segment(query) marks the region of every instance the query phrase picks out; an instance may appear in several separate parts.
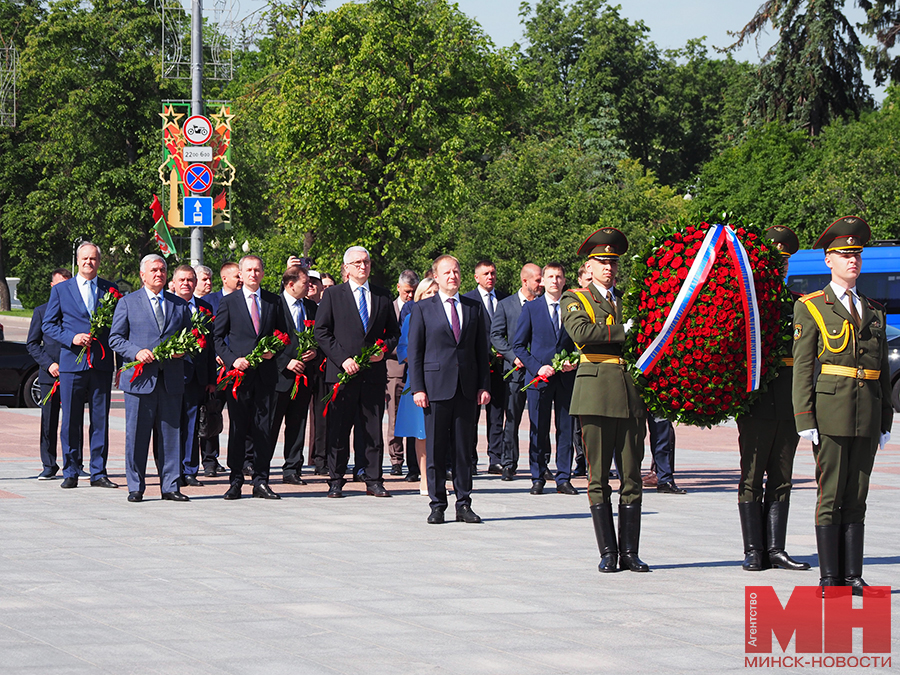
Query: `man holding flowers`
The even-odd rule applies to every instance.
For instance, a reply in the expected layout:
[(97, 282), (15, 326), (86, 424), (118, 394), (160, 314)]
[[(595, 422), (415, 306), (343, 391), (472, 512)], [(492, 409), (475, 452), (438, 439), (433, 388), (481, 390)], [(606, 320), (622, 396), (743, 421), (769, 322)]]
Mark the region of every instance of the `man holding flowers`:
[[(646, 572), (650, 569), (638, 557), (641, 514), (642, 484), (640, 467), (643, 458), (646, 410), (622, 358), (622, 348), (629, 325), (622, 322), (622, 306), (614, 288), (619, 257), (628, 250), (627, 237), (615, 228), (605, 227), (593, 233), (579, 248), (578, 255), (588, 255), (587, 266), (593, 276), (588, 288), (566, 291), (562, 298), (563, 324), (581, 353), (569, 413), (580, 417), (590, 478), (588, 492), (592, 517), (601, 557), (600, 572), (613, 572), (626, 569), (637, 572)], [(619, 535), (617, 544), (612, 517), (611, 492), (608, 476), (614, 454), (620, 457), (621, 481), (618, 516)]]
[(161, 469), (160, 486), (163, 500), (189, 501), (188, 497), (180, 492), (178, 484), (181, 474), (181, 407), (184, 390), (184, 353), (174, 351), (163, 357), (156, 348), (166, 341), (191, 328), (190, 310), (184, 300), (164, 290), (167, 278), (166, 260), (156, 254), (149, 254), (140, 261), (140, 276), (143, 287), (123, 298), (117, 305), (110, 330), (109, 344), (114, 350), (130, 363), (123, 371), (120, 385), (124, 393), (126, 422), (126, 437), (125, 452), (129, 502), (141, 502), (145, 489), (145, 474), (151, 434), (154, 430), (158, 440), (158, 463)]
[[(281, 499), (269, 486), (269, 469), (272, 456), (271, 432), (278, 370), (274, 357), (277, 350), (269, 346), (274, 334), (288, 330), (277, 295), (260, 288), (264, 273), (263, 262), (257, 255), (245, 255), (239, 264), (242, 288), (221, 298), (214, 324), (214, 338), (216, 351), (228, 370), (229, 392), (228, 400), (229, 422), (228, 462), (231, 485), (223, 497), (227, 500), (240, 499), (244, 479), (243, 470), (246, 437), (252, 436), (254, 453), (253, 472), (253, 497), (269, 499)], [(260, 344), (266, 349), (256, 350)]]
[(108, 343), (109, 328), (115, 304), (121, 295), (114, 284), (97, 276), (101, 255), (99, 247), (85, 240), (76, 249), (77, 275), (53, 287), (42, 324), (43, 334), (62, 344), (59, 362), (60, 397), (62, 416), (60, 431), (61, 450), (64, 459), (62, 488), (76, 488), (78, 483), (78, 471), (82, 456), (84, 404), (88, 402), (90, 418), (90, 470), (92, 487), (118, 488), (107, 476), (106, 465), (108, 450), (108, 419), (112, 381), (113, 356)]

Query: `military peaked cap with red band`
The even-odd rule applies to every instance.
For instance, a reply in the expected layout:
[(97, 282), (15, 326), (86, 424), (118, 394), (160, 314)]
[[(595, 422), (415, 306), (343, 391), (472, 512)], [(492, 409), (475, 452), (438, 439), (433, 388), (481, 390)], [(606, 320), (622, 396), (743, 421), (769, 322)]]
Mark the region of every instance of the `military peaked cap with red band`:
[(826, 253), (830, 252), (849, 253), (859, 253), (871, 237), (871, 231), (867, 222), (858, 216), (848, 216), (839, 219), (830, 225), (814, 244), (813, 249), (825, 249)]
[(586, 255), (590, 258), (616, 260), (628, 250), (628, 241), (625, 235), (617, 229), (609, 227), (605, 227), (597, 230), (587, 238), (577, 251), (577, 255)]
[(800, 246), (799, 240), (796, 234), (789, 228), (785, 226), (778, 225), (769, 227), (766, 231), (766, 238), (772, 242), (776, 250), (783, 256), (789, 257), (794, 254), (799, 250)]

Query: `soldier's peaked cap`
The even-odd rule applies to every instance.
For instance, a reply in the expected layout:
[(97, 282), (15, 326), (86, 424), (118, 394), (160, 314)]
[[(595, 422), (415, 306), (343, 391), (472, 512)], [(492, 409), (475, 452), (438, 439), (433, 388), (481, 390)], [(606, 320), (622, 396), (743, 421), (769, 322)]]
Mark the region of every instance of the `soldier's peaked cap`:
[(628, 250), (628, 240), (622, 232), (614, 228), (608, 227), (603, 227), (591, 234), (578, 249), (578, 255), (586, 255), (591, 258), (616, 260)]
[(778, 225), (767, 228), (765, 233), (766, 237), (773, 243), (776, 250), (783, 256), (789, 257), (794, 254), (799, 250), (800, 246), (799, 240), (796, 234), (789, 228), (785, 226)]
[(825, 249), (826, 253), (830, 252), (851, 253), (858, 253), (862, 251), (863, 247), (869, 240), (871, 236), (870, 228), (867, 222), (858, 216), (847, 216), (837, 220), (827, 228), (814, 244), (813, 249)]

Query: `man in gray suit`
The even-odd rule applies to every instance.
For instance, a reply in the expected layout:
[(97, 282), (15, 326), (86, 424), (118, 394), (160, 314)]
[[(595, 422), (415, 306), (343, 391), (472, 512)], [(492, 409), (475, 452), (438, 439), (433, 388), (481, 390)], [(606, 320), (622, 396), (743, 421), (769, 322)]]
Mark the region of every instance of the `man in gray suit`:
[(139, 273), (144, 287), (127, 295), (117, 304), (110, 332), (109, 346), (128, 362), (139, 361), (140, 365), (123, 372), (119, 383), (124, 393), (126, 417), (126, 472), (130, 502), (142, 502), (151, 430), (159, 439), (160, 485), (163, 500), (189, 501), (188, 497), (179, 491), (178, 482), (181, 474), (180, 427), (184, 386), (184, 365), (181, 354), (161, 362), (156, 360), (152, 350), (168, 338), (191, 326), (190, 310), (186, 301), (164, 290), (167, 276), (166, 262), (160, 255), (150, 254), (141, 260)]
[(501, 300), (498, 304), (491, 325), (491, 345), (504, 357), (504, 376), (512, 370), (517, 369), (507, 380), (508, 391), (505, 426), (503, 432), (503, 443), (501, 459), (502, 469), (502, 481), (513, 481), (516, 472), (519, 455), (518, 431), (526, 401), (526, 393), (520, 390), (524, 385), (524, 366), (514, 353), (510, 342), (515, 335), (523, 304), (535, 298), (541, 291), (541, 267), (532, 263), (528, 263), (520, 270), (521, 286), (518, 292)]
[[(388, 415), (388, 431), (390, 439), (388, 446), (391, 463), (391, 475), (398, 476), (402, 475), (402, 467), (404, 460), (404, 439), (396, 437), (394, 433), (397, 409), (401, 394), (405, 387), (406, 364), (398, 362), (396, 349), (386, 355), (385, 360), (387, 371), (386, 403)], [(398, 296), (393, 302), (393, 309), (399, 324), (400, 313), (404, 304), (413, 300), (413, 296), (419, 281), (418, 275), (414, 271), (407, 269), (400, 274), (397, 285)], [(409, 465), (410, 475), (418, 475), (418, 469), (416, 462), (412, 461)]]

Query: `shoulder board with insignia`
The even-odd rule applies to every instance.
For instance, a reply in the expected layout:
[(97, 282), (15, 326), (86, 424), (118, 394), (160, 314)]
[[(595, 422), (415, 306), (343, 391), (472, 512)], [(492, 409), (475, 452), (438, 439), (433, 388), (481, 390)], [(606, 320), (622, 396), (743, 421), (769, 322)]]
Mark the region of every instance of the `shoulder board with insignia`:
[(569, 289), (570, 291), (575, 292), (588, 292), (588, 289), (586, 288), (576, 288), (574, 289)]
[(885, 310), (884, 305), (877, 301), (873, 299), (866, 297), (865, 299), (867, 300), (871, 308), (876, 309), (883, 311)]
[(824, 295), (824, 291), (820, 290), (803, 296), (799, 300), (805, 303), (814, 298)]

